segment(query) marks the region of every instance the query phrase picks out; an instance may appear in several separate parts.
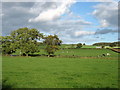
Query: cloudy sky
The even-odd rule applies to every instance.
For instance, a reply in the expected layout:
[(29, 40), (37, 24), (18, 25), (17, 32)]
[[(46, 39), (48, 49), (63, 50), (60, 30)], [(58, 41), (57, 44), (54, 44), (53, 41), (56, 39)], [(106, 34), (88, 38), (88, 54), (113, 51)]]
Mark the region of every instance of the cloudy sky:
[(45, 0), (38, 2), (11, 2), (5, 1), (7, 2), (2, 2), (2, 12), (0, 16), (2, 16), (2, 35), (9, 35), (12, 30), (15, 30), (23, 27), (34, 28), (38, 29), (41, 33), (43, 33), (47, 35), (52, 34), (57, 34), (61, 40), (65, 43), (81, 43), (92, 44), (96, 42), (113, 42), (118, 40), (118, 4), (117, 0), (108, 0), (111, 2), (103, 2), (103, 0), (97, 0), (97, 2), (94, 0), (91, 2), (88, 0), (85, 2), (78, 1), (74, 0), (65, 0), (61, 2), (57, 2), (57, 0), (49, 0), (51, 1)]

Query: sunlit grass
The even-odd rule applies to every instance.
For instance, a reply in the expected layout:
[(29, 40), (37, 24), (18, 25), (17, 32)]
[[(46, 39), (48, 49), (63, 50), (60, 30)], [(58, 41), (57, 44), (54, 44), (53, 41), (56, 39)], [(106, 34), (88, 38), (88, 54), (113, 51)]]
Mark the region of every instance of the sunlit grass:
[(7, 84), (13, 85), (13, 88), (117, 88), (118, 84), (117, 85), (118, 75), (118, 62), (117, 58), (115, 59), (107, 59), (107, 60), (103, 58), (104, 59), (89, 59), (71, 58), (58, 58), (54, 57), (50, 58), (46, 57), (17, 57), (3, 56), (3, 80), (7, 78), (8, 79)]

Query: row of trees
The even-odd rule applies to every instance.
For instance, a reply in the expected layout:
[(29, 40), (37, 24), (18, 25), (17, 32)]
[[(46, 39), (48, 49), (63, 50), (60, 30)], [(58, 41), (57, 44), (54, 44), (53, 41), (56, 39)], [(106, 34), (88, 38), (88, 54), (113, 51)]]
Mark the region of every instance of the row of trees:
[(81, 48), (84, 44), (82, 46), (82, 43), (78, 43), (76, 47), (77, 48)]
[(40, 33), (37, 29), (32, 28), (34, 29), (30, 29), (26, 27), (24, 28), (20, 28), (17, 30), (12, 31), (10, 35), (8, 36), (2, 36), (1, 35), (0, 40), (2, 47), (2, 53), (5, 54), (11, 54), (17, 51), (18, 50), (20, 50), (20, 55), (24, 55), (28, 56), (28, 54), (32, 54), (36, 52), (39, 52), (40, 51), (39, 47), (40, 43), (38, 41), (42, 39), (45, 41), (41, 42), (45, 45), (46, 45), (45, 51), (49, 54), (49, 55), (54, 54), (55, 51), (60, 49), (59, 48), (58, 46), (61, 45), (62, 41), (60, 40), (59, 39), (57, 35), (50, 35), (46, 36), (42, 34), (44, 33)]
[(81, 44), (83, 43), (80, 43), (76, 44), (69, 44), (70, 46), (66, 48), (82, 48), (80, 47), (87, 45), (85, 43)]
[(93, 46), (110, 46), (111, 47), (120, 46), (120, 42), (114, 42), (112, 43), (94, 43)]

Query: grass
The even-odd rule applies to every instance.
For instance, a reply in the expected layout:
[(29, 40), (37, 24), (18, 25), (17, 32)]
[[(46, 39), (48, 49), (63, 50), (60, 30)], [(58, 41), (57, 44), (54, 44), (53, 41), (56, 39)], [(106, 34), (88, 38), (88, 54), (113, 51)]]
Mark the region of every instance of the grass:
[[(56, 55), (59, 55), (60, 54), (60, 55), (68, 55), (69, 56), (69, 55), (78, 55), (78, 56), (90, 56), (93, 57), (94, 56), (94, 57), (97, 57), (99, 55), (110, 53), (110, 56), (108, 56), (108, 57), (118, 57), (118, 53), (114, 52), (108, 49), (83, 49), (81, 48), (81, 49), (65, 49), (63, 50), (62, 49), (58, 51), (58, 52), (56, 52)], [(107, 56), (106, 57), (107, 57)]]
[(82, 48), (95, 48), (99, 46), (86, 45), (83, 45), (85, 46), (82, 46)]
[[(98, 57), (100, 55), (109, 53), (111, 55), (109, 56), (105, 56), (108, 57), (118, 57), (118, 53), (111, 51), (113, 50), (105, 49), (86, 49), (88, 48), (84, 49), (80, 48), (82, 49), (61, 49), (56, 52), (55, 51), (55, 55), (68, 56), (74, 56), (72, 55), (76, 56), (87, 57)], [(43, 50), (45, 49), (41, 49), (39, 53), (35, 53), (38, 54), (48, 54)]]
[[(17, 57), (3, 56), (3, 61), (2, 59), (3, 64), (3, 68), (2, 66), (3, 72), (3, 80), (7, 78), (7, 86), (12, 85), (13, 88), (117, 88), (118, 86), (117, 79), (118, 81), (118, 61), (116, 56), (116, 58), (106, 59), (104, 57), (100, 59), (101, 58), (94, 59), (86, 58), (88, 59), (74, 58), (60, 58), (54, 57), (50, 58), (46, 57)], [(89, 55), (91, 52), (95, 54), (99, 52), (99, 51), (94, 52), (92, 51), (90, 52), (89, 50)], [(76, 51), (76, 53), (79, 52), (81, 51)], [(111, 51), (108, 52), (112, 53)], [(104, 52), (102, 51), (100, 51), (100, 52)], [(115, 54), (114, 51), (113, 54)]]
[[(76, 48), (76, 44), (63, 44), (59, 47), (62, 48)], [(80, 48), (92, 48), (101, 47), (99, 46), (88, 45), (84, 45)], [(120, 47), (116, 47), (118, 46), (114, 47), (105, 46), (105, 48), (120, 48)], [(41, 45), (41, 47), (42, 47), (42, 46)]]
[[(63, 44), (59, 47), (62, 48), (76, 48), (76, 44), (71, 45), (73, 44)], [(96, 46), (88, 45), (83, 45), (82, 48), (96, 48)]]

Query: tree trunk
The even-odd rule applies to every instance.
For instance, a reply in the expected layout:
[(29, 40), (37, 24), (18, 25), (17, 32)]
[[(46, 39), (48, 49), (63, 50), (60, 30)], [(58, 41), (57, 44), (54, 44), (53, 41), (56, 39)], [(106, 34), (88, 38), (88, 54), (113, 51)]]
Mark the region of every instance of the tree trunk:
[(19, 56), (23, 55), (22, 54), (20, 49), (20, 55)]
[(50, 57), (50, 55), (47, 56)]
[(25, 55), (28, 57), (28, 54)]

